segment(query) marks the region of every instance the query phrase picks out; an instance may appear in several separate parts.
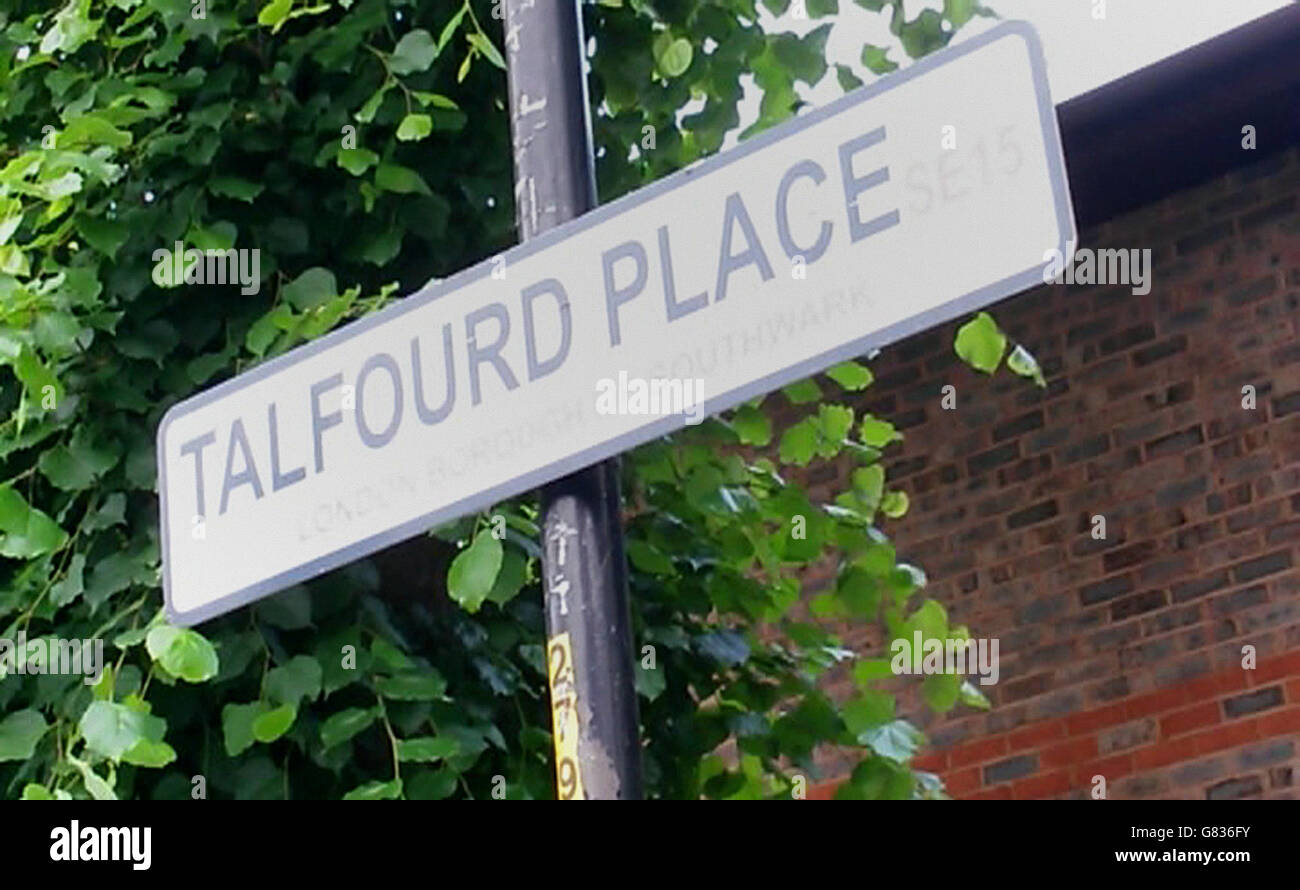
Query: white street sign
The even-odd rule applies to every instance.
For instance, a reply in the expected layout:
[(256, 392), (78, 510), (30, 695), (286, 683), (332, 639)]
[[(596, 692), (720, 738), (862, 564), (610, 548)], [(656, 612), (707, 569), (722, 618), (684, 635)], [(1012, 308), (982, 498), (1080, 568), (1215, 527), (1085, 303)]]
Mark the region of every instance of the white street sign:
[[(1040, 43), (1028, 25), (1009, 22), (569, 223), (170, 408), (157, 433), (166, 599), (172, 622), (194, 624), (519, 493), (840, 362), (1040, 283), (1046, 252), (1065, 251), (1076, 235)], [(670, 396), (684, 396), (677, 413), (662, 413)], [(637, 399), (644, 380), (654, 387), (655, 400)]]

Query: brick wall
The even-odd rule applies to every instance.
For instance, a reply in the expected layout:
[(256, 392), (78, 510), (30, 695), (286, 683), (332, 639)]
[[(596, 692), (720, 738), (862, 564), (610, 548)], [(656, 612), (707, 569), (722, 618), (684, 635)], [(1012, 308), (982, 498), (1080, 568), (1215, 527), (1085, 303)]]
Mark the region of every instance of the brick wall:
[[(1300, 792), (1300, 159), (1292, 151), (1082, 233), (1082, 247), (1152, 248), (1155, 274), (1151, 294), (1136, 297), (1126, 286), (1046, 286), (1023, 293), (991, 309), (1003, 329), (1037, 355), (1049, 381), (1045, 391), (1005, 372), (990, 380), (961, 365), (951, 351), (956, 324), (945, 325), (889, 347), (872, 363), (878, 381), (863, 396), (861, 405), (895, 422), (907, 439), (889, 452), (889, 479), (911, 495), (911, 512), (887, 526), (901, 557), (926, 569), (931, 593), (976, 636), (1000, 639), (1001, 678), (989, 692), (991, 712), (962, 707), (940, 720), (918, 714), (933, 743), (922, 761), (943, 774), (954, 797), (1085, 797), (1094, 775), (1106, 776), (1109, 798), (1293, 798)], [(940, 388), (956, 386), (957, 410), (942, 409)], [(815, 487), (846, 485), (848, 464)], [(1258, 651), (1256, 670), (1242, 669), (1243, 645)], [(1255, 386), (1257, 406), (1243, 409), (1242, 386)], [(1091, 536), (1095, 514), (1106, 518), (1106, 539)], [(871, 628), (849, 628), (849, 640), (866, 644)]]

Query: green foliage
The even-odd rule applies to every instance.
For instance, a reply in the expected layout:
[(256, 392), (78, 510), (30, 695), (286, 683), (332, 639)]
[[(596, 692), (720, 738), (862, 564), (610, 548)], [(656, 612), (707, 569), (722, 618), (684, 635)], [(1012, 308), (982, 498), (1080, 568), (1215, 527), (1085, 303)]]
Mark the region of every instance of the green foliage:
[(504, 549), (501, 543), (489, 533), (478, 533), (471, 544), (453, 560), (447, 578), (448, 594), (468, 612), (476, 612), (491, 593), (501, 569), (504, 557)]
[[(187, 0), (12, 0), (0, 17), (0, 638), (103, 639), (106, 665), (99, 680), (0, 672), (0, 795), (25, 798), (186, 798), (197, 774), (216, 798), (483, 798), (502, 774), (511, 797), (553, 797), (535, 504), (527, 497), (419, 540), (429, 573), (413, 579), (379, 558), (364, 560), (191, 631), (162, 620), (153, 431), (169, 405), (505, 248), (513, 241), (511, 161), (500, 29), (486, 0), (213, 3), (196, 19)], [(626, 506), (637, 647), (654, 646), (655, 666), (638, 668), (648, 792), (655, 797), (786, 797), (821, 743), (857, 746), (864, 758), (844, 794), (862, 797), (937, 796), (935, 783), (907, 766), (920, 734), (898, 718), (871, 661), (848, 651), (827, 627), (795, 617), (800, 570), (833, 554), (839, 565), (838, 583), (819, 600), (823, 615), (897, 624), (927, 616), (920, 572), (899, 565), (876, 519), (902, 515), (907, 499), (886, 489), (879, 453), (898, 437), (889, 424), (827, 401), (811, 380), (786, 391), (808, 414), (780, 435), (777, 458), (745, 455), (776, 437), (758, 403), (626, 456)], [(755, 133), (791, 117), (802, 103), (796, 88), (825, 76), (825, 26), (801, 37), (763, 32), (753, 0), (606, 1), (587, 6), (600, 192), (608, 200), (717, 150), (739, 122), (742, 77), (752, 75), (763, 96)], [(158, 282), (155, 250), (259, 249), (259, 289)], [(861, 464), (833, 504), (816, 504), (783, 470), (847, 455)], [(899, 2), (858, 3), (883, 11), (909, 55), (931, 51), (951, 36), (924, 13), (908, 22)], [(816, 689), (818, 677), (848, 662), (862, 695), (841, 709)], [(829, 372), (844, 391), (869, 387), (871, 371), (850, 361)], [(977, 6), (951, 2), (944, 13), (955, 27)], [(837, 12), (829, 0), (807, 4), (814, 18)], [(658, 135), (653, 151), (641, 147), (647, 125)], [(928, 621), (926, 633), (946, 635), (946, 622)], [(736, 759), (717, 753), (731, 739)]]
[(1023, 345), (1016, 345), (1010, 354), (1006, 356), (1007, 338), (995, 321), (987, 312), (980, 312), (971, 320), (958, 329), (954, 347), (958, 356), (973, 368), (987, 374), (993, 374), (1002, 363), (1005, 354), (1007, 367), (1018, 375), (1032, 379), (1039, 387), (1046, 387), (1046, 381), (1034, 356)]
[(981, 311), (976, 317), (959, 328), (955, 342), (955, 350), (958, 356), (974, 368), (988, 374), (995, 372), (1001, 363), (1006, 346), (1006, 338), (990, 315)]

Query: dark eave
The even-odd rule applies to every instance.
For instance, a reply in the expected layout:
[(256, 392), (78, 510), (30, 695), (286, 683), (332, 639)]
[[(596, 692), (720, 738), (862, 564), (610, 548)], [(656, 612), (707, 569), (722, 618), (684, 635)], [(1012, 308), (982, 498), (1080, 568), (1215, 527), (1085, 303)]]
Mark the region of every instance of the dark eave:
[[(1300, 5), (1289, 6), (1056, 106), (1078, 227), (1084, 229), (1300, 143)], [(1256, 128), (1258, 149), (1250, 152), (1242, 149), (1242, 128), (1248, 124)]]

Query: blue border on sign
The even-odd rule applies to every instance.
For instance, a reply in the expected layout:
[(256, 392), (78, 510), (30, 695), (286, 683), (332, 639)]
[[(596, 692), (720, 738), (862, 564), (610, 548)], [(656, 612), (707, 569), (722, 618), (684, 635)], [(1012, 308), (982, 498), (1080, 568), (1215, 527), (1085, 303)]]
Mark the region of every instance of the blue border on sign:
[[(166, 493), (167, 489), (164, 445), (167, 429), (174, 420), (295, 364), (491, 274), (495, 256), (443, 280), (431, 282), (394, 305), (356, 321), (177, 404), (166, 412), (156, 432), (164, 588), (168, 621), (179, 626), (193, 626), (453, 520), (576, 471), (685, 426), (681, 415), (658, 419), (622, 435), (260, 581), (193, 610), (178, 612), (173, 608)], [(699, 178), (1000, 39), (1022, 37), (1028, 48), (1053, 193), (1062, 257), (1077, 237), (1056, 116), (1047, 84), (1045, 56), (1035, 30), (1028, 22), (1011, 21), (921, 60), (900, 71), (686, 169), (677, 172), (501, 253), (510, 262), (541, 251), (661, 194), (685, 186)], [(712, 415), (817, 372), (1043, 282), (1040, 264), (868, 335), (771, 374), (705, 402), (704, 415)]]

